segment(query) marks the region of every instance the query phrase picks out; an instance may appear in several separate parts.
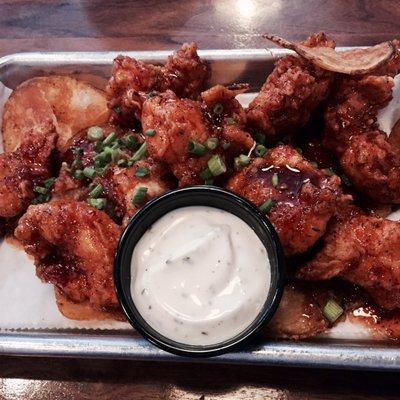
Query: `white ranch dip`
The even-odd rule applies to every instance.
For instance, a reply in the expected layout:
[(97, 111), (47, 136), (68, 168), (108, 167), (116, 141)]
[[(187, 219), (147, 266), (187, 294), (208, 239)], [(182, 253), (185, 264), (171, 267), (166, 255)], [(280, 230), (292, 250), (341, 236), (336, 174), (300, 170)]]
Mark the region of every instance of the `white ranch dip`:
[(131, 263), (131, 290), (132, 298), (140, 314), (153, 329), (168, 338), (181, 343), (195, 345), (206, 345), (215, 344), (231, 338), (245, 330), (257, 317), (267, 298), (271, 279), (270, 264), (266, 250), (261, 241), (255, 233), (243, 220), (228, 212), (215, 208), (203, 206), (193, 206), (180, 208), (168, 213), (155, 222), (139, 241), (134, 250)]

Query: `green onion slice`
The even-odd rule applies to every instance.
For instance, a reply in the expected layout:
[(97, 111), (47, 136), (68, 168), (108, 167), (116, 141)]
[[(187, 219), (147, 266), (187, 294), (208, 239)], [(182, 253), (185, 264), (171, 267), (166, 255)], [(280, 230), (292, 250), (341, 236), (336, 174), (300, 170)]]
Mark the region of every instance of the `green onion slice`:
[(273, 186), (276, 187), (278, 186), (279, 180), (277, 172), (276, 174), (275, 172), (272, 176), (271, 181)]
[(147, 152), (147, 145), (145, 141), (133, 155), (131, 159), (134, 162), (138, 161), (144, 157), (146, 157), (145, 156)]
[(108, 146), (114, 143), (115, 142), (117, 138), (117, 134), (115, 132), (111, 132), (103, 141), (103, 145), (106, 146)]
[(260, 144), (256, 145), (256, 146), (254, 150), (254, 153), (257, 157), (261, 157), (265, 155), (267, 151), (266, 147), (264, 145)]
[(213, 155), (208, 161), (207, 165), (213, 176), (218, 176), (226, 172), (226, 166), (224, 162), (220, 157), (219, 155)]
[(189, 140), (187, 147), (187, 151), (190, 153), (192, 153), (199, 156), (203, 156), (206, 152), (206, 147), (200, 143), (197, 142), (192, 140)]
[(210, 138), (206, 140), (205, 145), (209, 150), (213, 150), (218, 147), (219, 142), (218, 138)]
[(224, 109), (223, 105), (220, 103), (216, 103), (213, 108), (213, 112), (218, 115), (222, 113)]
[(44, 187), (46, 187), (48, 189), (52, 187), (55, 181), (55, 178), (50, 178), (44, 181)]
[(230, 117), (228, 117), (227, 119), (226, 117), (226, 122), (228, 125), (232, 125), (236, 124), (236, 120), (234, 118)]
[(122, 112), (120, 107), (114, 107), (113, 110), (115, 113), (120, 114)]
[(96, 184), (89, 193), (89, 197), (94, 198), (96, 198), (102, 195), (104, 191), (103, 186), (100, 184)]
[(85, 167), (83, 170), (83, 175), (88, 178), (93, 178), (96, 173), (96, 171), (94, 167)]
[(210, 169), (207, 167), (200, 173), (200, 177), (206, 181), (208, 180), (212, 180), (213, 176), (214, 177)]
[(335, 171), (331, 168), (326, 168), (325, 170), (324, 168), (324, 173), (325, 175), (331, 177), (329, 176), (333, 176), (335, 175)]
[(103, 198), (89, 198), (91, 199), (87, 199), (87, 203), (96, 208), (100, 210), (105, 208), (107, 204), (107, 199)]
[(127, 148), (131, 150), (135, 150), (138, 146), (138, 142), (136, 137), (132, 135), (128, 135), (128, 136), (122, 139), (123, 143)]
[(98, 126), (93, 126), (89, 128), (87, 132), (87, 136), (90, 141), (98, 141), (104, 138), (104, 132), (102, 128)]
[(151, 98), (156, 96), (157, 94), (158, 93), (154, 90), (153, 90), (151, 91), (147, 94), (148, 99), (149, 98)]
[(47, 188), (39, 186), (35, 186), (34, 188), (34, 192), (42, 194), (47, 194), (48, 190)]
[(151, 136), (149, 137), (155, 136), (156, 132), (154, 129), (148, 129), (143, 133), (147, 136)]
[(139, 177), (143, 177), (149, 174), (150, 170), (148, 168), (144, 167), (140, 167), (136, 169), (135, 176)]
[(266, 136), (259, 131), (256, 130), (253, 134), (253, 136), (256, 142), (260, 144), (265, 145), (266, 141)]
[(121, 159), (117, 161), (117, 165), (121, 167), (127, 167), (128, 165), (128, 161), (125, 159)]
[(82, 170), (78, 169), (80, 170), (75, 170), (72, 175), (73, 175), (73, 177), (79, 180), (85, 179), (84, 178), (85, 176)]
[(333, 323), (342, 315), (344, 311), (342, 307), (334, 300), (330, 298), (326, 304), (323, 309), (323, 315), (332, 323)]
[(268, 213), (275, 204), (275, 201), (273, 199), (269, 199), (263, 203), (259, 208), (262, 213)]
[(141, 186), (135, 190), (135, 191), (134, 195), (132, 199), (132, 203), (135, 205), (137, 205), (142, 204), (145, 199), (148, 189), (147, 187)]
[(250, 164), (250, 157), (249, 157), (246, 155), (242, 154), (240, 155), (234, 159), (234, 164), (236, 169), (238, 170)]

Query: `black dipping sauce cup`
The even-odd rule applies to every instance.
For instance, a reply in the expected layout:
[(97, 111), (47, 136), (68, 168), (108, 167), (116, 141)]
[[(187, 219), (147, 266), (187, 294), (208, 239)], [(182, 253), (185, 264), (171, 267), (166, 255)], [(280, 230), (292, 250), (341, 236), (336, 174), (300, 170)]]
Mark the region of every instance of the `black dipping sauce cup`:
[[(116, 291), (120, 304), (127, 318), (133, 327), (152, 343), (164, 350), (181, 356), (202, 357), (219, 355), (237, 349), (254, 338), (272, 317), (278, 306), (282, 295), (284, 278), (284, 260), (282, 248), (277, 234), (269, 220), (261, 213), (259, 209), (243, 198), (229, 191), (214, 186), (196, 186), (170, 191), (150, 201), (134, 215), (125, 229), (118, 244), (114, 266), (114, 276)], [(270, 286), (265, 288), (268, 296), (260, 312), (253, 322), (243, 331), (230, 339), (216, 344), (208, 345), (190, 345), (174, 341), (162, 335), (150, 326), (140, 314), (131, 295), (131, 260), (134, 248), (145, 232), (160, 218), (171, 211), (188, 206), (206, 206), (224, 210), (240, 218), (251, 227), (264, 245), (268, 255), (271, 271), (271, 279)]]

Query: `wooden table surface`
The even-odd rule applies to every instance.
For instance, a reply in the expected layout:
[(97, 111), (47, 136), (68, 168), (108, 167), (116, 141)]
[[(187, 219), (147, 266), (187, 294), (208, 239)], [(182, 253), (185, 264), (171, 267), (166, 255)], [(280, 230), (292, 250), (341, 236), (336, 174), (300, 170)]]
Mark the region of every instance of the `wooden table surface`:
[[(161, 1), (145, 0), (126, 2), (122, 1), (58, 0), (0, 0), (0, 55), (23, 51), (168, 49), (178, 47), (182, 42), (196, 40), (201, 48), (232, 48), (261, 47), (265, 44), (259, 34), (271, 32), (293, 39), (303, 38), (311, 32), (323, 30), (333, 35), (339, 45), (366, 45), (400, 36), (400, 2), (396, 0), (283, 0)], [(143, 399), (393, 399), (400, 398), (400, 381), (396, 374), (379, 372), (356, 372), (238, 366), (212, 366), (193, 364), (165, 364), (110, 361), (10, 358), (3, 356), (0, 360), (0, 399), (118, 399), (122, 398)]]

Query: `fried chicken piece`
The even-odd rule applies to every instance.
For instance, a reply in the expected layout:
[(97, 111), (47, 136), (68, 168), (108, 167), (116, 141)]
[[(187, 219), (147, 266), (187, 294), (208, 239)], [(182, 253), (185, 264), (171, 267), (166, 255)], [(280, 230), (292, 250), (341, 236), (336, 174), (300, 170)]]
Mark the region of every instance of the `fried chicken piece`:
[(326, 234), (323, 239), (324, 245), (322, 249), (312, 260), (301, 267), (297, 274), (297, 278), (309, 280), (324, 280), (338, 277), (361, 286), (368, 292), (378, 305), (388, 310), (400, 307), (400, 223), (372, 216), (364, 215), (359, 209), (351, 209), (331, 223)]
[[(394, 85), (392, 77), (387, 75), (382, 76), (366, 75), (359, 78), (345, 77), (340, 79), (329, 106), (325, 112), (325, 126), (323, 144), (337, 156), (341, 167), (358, 191), (367, 195), (373, 200), (379, 203), (400, 203), (400, 150), (388, 140), (386, 134), (378, 129), (377, 122), (377, 115), (379, 110), (387, 106), (392, 97), (392, 90)], [(394, 67), (391, 63), (389, 72), (394, 72)]]
[(35, 196), (34, 189), (35, 184), (44, 180), (50, 177), (49, 164), (49, 160), (51, 153), (55, 146), (56, 134), (45, 125), (40, 127), (41, 129), (31, 133), (24, 138), (23, 142), (16, 151), (8, 153), (4, 153), (0, 155), (0, 217), (13, 217), (22, 213), (30, 203)]
[(113, 260), (121, 229), (103, 212), (92, 207), (85, 203), (72, 200), (63, 199), (40, 205), (30, 206), (25, 214), (20, 220), (14, 233), (16, 238), (22, 243), (27, 253), (34, 257), (38, 277), (45, 282), (51, 283), (72, 301), (78, 303), (89, 302), (94, 309), (115, 311), (119, 310), (118, 302), (115, 294), (113, 280)]
[[(155, 135), (146, 137), (149, 155), (156, 160), (167, 163), (178, 180), (181, 187), (193, 184), (199, 184), (204, 182), (204, 178), (200, 176), (212, 154), (219, 154), (222, 159), (226, 160), (243, 151), (248, 151), (254, 142), (250, 135), (244, 131), (245, 117), (241, 107), (234, 97), (235, 92), (221, 86), (219, 86), (202, 93), (203, 103), (187, 99), (180, 99), (171, 91), (147, 99), (143, 105), (142, 124), (145, 133), (149, 128), (155, 130)], [(216, 148), (201, 156), (193, 154), (188, 151), (188, 143), (192, 141), (203, 145), (210, 138), (218, 138), (218, 144)], [(227, 144), (230, 149), (224, 150)], [(214, 108), (218, 103), (218, 109)]]
[(304, 159), (295, 149), (288, 145), (280, 145), (271, 150), (262, 158), (253, 159), (250, 165), (232, 176), (228, 183), (227, 188), (243, 196), (259, 207), (269, 200), (272, 206), (268, 212), (268, 216), (278, 233), (287, 256), (305, 252), (324, 234), (327, 224), (338, 208), (342, 206), (351, 200), (351, 196), (343, 195), (340, 187), (341, 181), (337, 175), (330, 176), (325, 172), (316, 168)]
[[(256, 98), (251, 102), (247, 111), (248, 122), (252, 127), (260, 130), (270, 137), (286, 133), (293, 133), (307, 122), (315, 109), (327, 96), (332, 83), (334, 74), (315, 66), (310, 62), (301, 57), (289, 55), (281, 58), (276, 63), (274, 69), (268, 77)], [(334, 48), (335, 42), (327, 38), (322, 32), (309, 37), (303, 44), (310, 47), (324, 46)]]
[(152, 91), (164, 92), (170, 89), (180, 97), (196, 99), (210, 75), (210, 70), (207, 64), (200, 59), (197, 53), (197, 44), (193, 42), (189, 44), (185, 44), (176, 52), (168, 58), (165, 66), (157, 66), (147, 63), (125, 56), (118, 56), (114, 61), (112, 72), (112, 76), (107, 86), (106, 90), (109, 100), (109, 107), (114, 110), (117, 108), (118, 112), (114, 114), (114, 119), (120, 122), (132, 123), (135, 119), (139, 121), (141, 112), (142, 104), (145, 98), (145, 93)]

